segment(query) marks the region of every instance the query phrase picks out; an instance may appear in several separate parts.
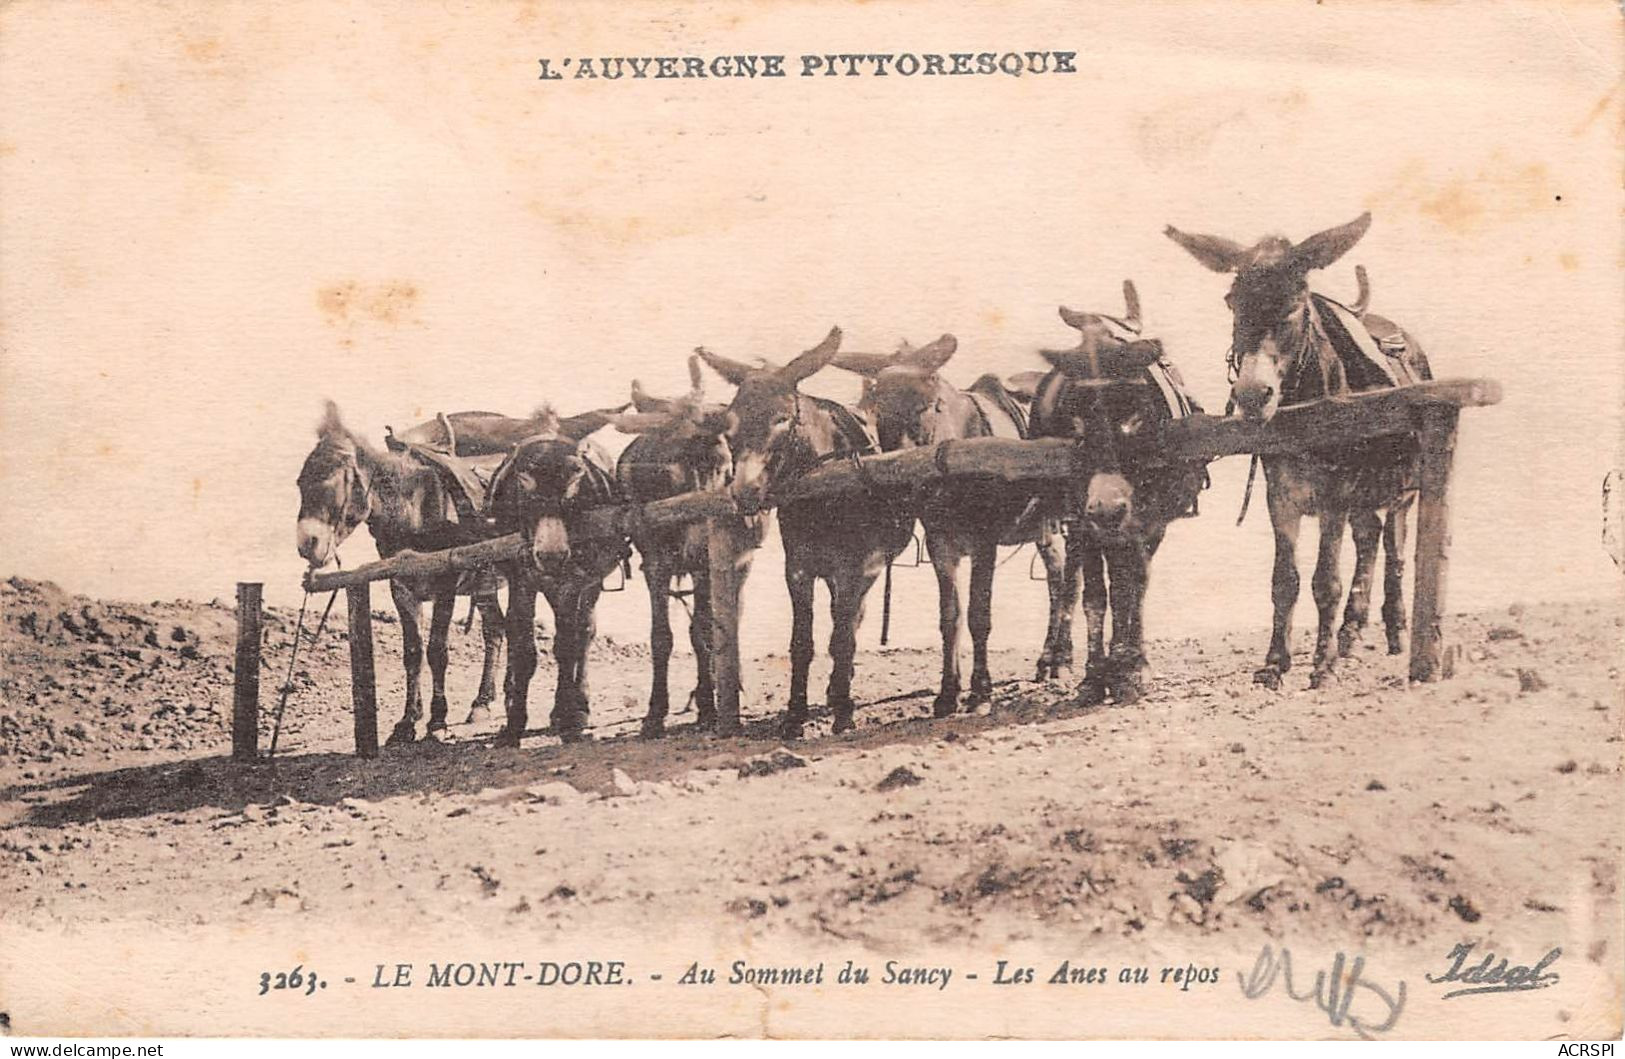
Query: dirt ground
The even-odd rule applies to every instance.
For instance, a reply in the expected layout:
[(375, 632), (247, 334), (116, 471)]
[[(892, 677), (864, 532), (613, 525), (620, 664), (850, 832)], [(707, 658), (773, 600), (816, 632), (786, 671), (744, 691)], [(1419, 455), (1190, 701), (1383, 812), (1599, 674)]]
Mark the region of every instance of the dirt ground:
[[(1452, 681), (1407, 688), (1403, 658), (1384, 654), (1378, 630), (1326, 689), (1308, 691), (1306, 653), (1278, 694), (1250, 683), (1266, 638), (1260, 629), (1199, 640), (1152, 641), (1150, 694), (1136, 706), (1076, 709), (1066, 688), (1032, 683), (1025, 654), (995, 656), (996, 699), (988, 715), (929, 720), (935, 654), (911, 650), (860, 654), (858, 731), (837, 738), (819, 709), (805, 739), (786, 748), (773, 735), (789, 672), (782, 653), (747, 665), (748, 735), (724, 740), (691, 732), (692, 712), (674, 703), (674, 734), (658, 743), (636, 738), (648, 682), (646, 648), (600, 640), (593, 655), (594, 742), (567, 747), (538, 732), (516, 751), (491, 746), (501, 717), (365, 761), (353, 757), (342, 603), (322, 640), (302, 650), (274, 767), (229, 761), (234, 614), (226, 603), (103, 603), (16, 578), (0, 586), (0, 931), (135, 921), (161, 928), (407, 921), (424, 930), (659, 933), (674, 922), (740, 924), (888, 952), (919, 943), (999, 946), (1046, 938), (1185, 941), (1258, 936), (1406, 947), (1447, 935), (1535, 947), (1561, 942), (1572, 960), (1618, 963), (1621, 843), (1621, 618), (1610, 604), (1533, 604), (1448, 619), (1464, 660)], [(267, 617), (261, 746), (267, 747), (294, 616), (278, 609)], [(377, 628), (382, 734), (399, 715), (398, 625), (380, 612)], [(452, 720), (461, 720), (478, 678), (479, 633), (453, 630)], [(533, 696), (544, 724), (553, 670), (545, 657)], [(674, 688), (692, 685), (692, 658), (674, 659)]]

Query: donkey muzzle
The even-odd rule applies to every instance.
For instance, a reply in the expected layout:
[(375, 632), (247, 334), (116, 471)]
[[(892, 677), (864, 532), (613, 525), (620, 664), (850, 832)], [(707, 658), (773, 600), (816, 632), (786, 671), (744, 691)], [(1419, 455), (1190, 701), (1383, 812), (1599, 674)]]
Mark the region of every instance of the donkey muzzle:
[(538, 519), (531, 536), (531, 555), (533, 563), (539, 568), (552, 567), (567, 560), (571, 553), (568, 531), (563, 518), (558, 515), (544, 515)]
[(1245, 418), (1252, 420), (1264, 420), (1269, 418), (1273, 413), (1277, 404), (1275, 387), (1262, 383), (1240, 384), (1233, 387), (1231, 396), (1237, 408)]
[(320, 520), (310, 519), (301, 519), (296, 526), (296, 543), (297, 553), (313, 568), (320, 568), (330, 560), (333, 549), (333, 536), (331, 528)]

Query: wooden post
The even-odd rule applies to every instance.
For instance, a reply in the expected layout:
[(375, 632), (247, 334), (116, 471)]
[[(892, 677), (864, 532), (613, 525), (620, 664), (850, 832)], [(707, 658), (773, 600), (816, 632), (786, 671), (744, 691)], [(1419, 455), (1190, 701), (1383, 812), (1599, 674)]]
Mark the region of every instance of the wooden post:
[(716, 700), (718, 735), (737, 735), (741, 730), (739, 629), (741, 606), (742, 565), (746, 556), (740, 545), (740, 535), (733, 516), (711, 517), (707, 522), (712, 624), (712, 678)]
[(1451, 676), (1451, 659), (1445, 651), (1441, 623), (1446, 597), (1450, 537), (1448, 496), (1460, 409), (1448, 405), (1424, 407), (1419, 416), (1421, 451), (1415, 556), (1415, 573), (1410, 662), (1410, 680), (1418, 682), (1432, 682)]
[(370, 604), (370, 583), (364, 583), (346, 588), (348, 612), (355, 746), (357, 756), (365, 758), (377, 757), (378, 750), (375, 679)]
[(239, 761), (252, 761), (258, 758), (259, 682), (261, 662), (262, 583), (238, 582), (237, 587), (237, 633), (234, 674), (234, 702), (232, 736), (232, 758)]

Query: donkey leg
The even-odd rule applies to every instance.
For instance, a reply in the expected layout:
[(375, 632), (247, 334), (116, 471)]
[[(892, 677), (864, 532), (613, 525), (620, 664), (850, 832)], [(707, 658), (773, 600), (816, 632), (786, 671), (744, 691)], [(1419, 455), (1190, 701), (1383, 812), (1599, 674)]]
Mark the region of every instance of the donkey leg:
[(1404, 651), (1404, 637), (1407, 621), (1403, 598), (1403, 577), (1406, 558), (1407, 518), (1415, 498), (1409, 498), (1393, 504), (1388, 512), (1384, 528), (1384, 595), (1382, 611), (1389, 654), (1397, 655)]
[(1373, 510), (1350, 511), (1349, 524), (1356, 548), (1356, 560), (1342, 625), (1338, 632), (1338, 657), (1347, 657), (1361, 637), (1369, 619), (1370, 599), (1382, 529), (1381, 517)]
[(528, 725), (528, 689), (536, 668), (535, 616), (536, 588), (515, 576), (509, 580), (510, 590), (507, 616), (508, 666), (505, 680), (506, 722), (496, 738), (496, 746), (518, 747)]
[(991, 631), (992, 584), (997, 562), (997, 544), (992, 538), (978, 541), (972, 560), (968, 624), (973, 646), (973, 663), (970, 690), (970, 703), (979, 704), (990, 702), (992, 695), (992, 683), (988, 660), (988, 643)]
[(1035, 544), (1045, 567), (1050, 604), (1047, 636), (1038, 663), (1037, 680), (1063, 680), (1071, 667), (1073, 648), (1071, 637), (1071, 615), (1077, 604), (1077, 582), (1073, 581), (1068, 592), (1066, 576), (1065, 537), (1047, 529), (1041, 532)]
[(829, 642), (832, 670), (827, 689), (827, 701), (833, 713), (833, 731), (838, 734), (855, 729), (854, 704), (850, 694), (855, 669), (856, 633), (862, 620), (866, 595), (876, 579), (878, 572), (872, 574), (860, 568), (850, 568), (840, 572), (830, 583), (832, 629)]
[(697, 677), (694, 698), (697, 714), (696, 723), (703, 728), (715, 727), (716, 720), (716, 696), (711, 666), (712, 642), (712, 618), (709, 569), (698, 569), (693, 574), (694, 596), (693, 611), (690, 624), (690, 638), (696, 661)]
[(579, 678), (581, 652), (580, 643), (583, 630), (579, 617), (581, 592), (578, 586), (567, 586), (548, 594), (555, 621), (554, 640), (554, 654), (557, 669), (553, 708), (550, 715), (550, 727), (565, 743), (581, 740), (586, 719), (574, 687)]
[(488, 717), (490, 704), (495, 700), (495, 679), (497, 668), (501, 660), (504, 641), (504, 616), (494, 592), (490, 594), (481, 594), (476, 601), (479, 609), (484, 646), (484, 656), (480, 686), (464, 724), (483, 723)]
[(432, 601), (430, 632), (427, 653), (427, 658), (431, 673), (432, 691), (428, 728), (428, 732), (443, 731), (447, 726), (448, 705), (445, 691), (445, 678), (449, 658), (448, 639), (456, 601), (455, 588), (450, 591), (438, 593)]
[(1112, 619), (1112, 640), (1107, 667), (1107, 683), (1113, 699), (1120, 706), (1137, 702), (1143, 693), (1145, 662), (1140, 625), (1148, 568), (1148, 557), (1139, 542), (1130, 541), (1115, 545), (1107, 553), (1110, 581), (1110, 600)]
[(1270, 488), (1269, 504), (1275, 547), (1271, 594), (1273, 609), (1273, 625), (1270, 646), (1263, 666), (1254, 673), (1254, 682), (1274, 690), (1281, 688), (1281, 678), (1291, 667), (1291, 636), (1292, 614), (1300, 589), (1300, 577), (1297, 569), (1296, 546), (1301, 525), (1302, 513), (1289, 499)]
[(646, 556), (644, 564), (645, 585), (649, 594), (651, 622), (650, 642), (652, 674), (648, 711), (640, 727), (643, 738), (659, 738), (665, 734), (665, 724), (669, 709), (668, 672), (673, 643), (669, 612), (670, 605), (671, 571), (669, 564), (658, 558), (652, 561)]
[(1321, 513), (1320, 519), (1320, 535), (1316, 568), (1312, 580), (1312, 593), (1318, 610), (1318, 627), (1310, 687), (1319, 687), (1332, 677), (1335, 662), (1338, 656), (1334, 639), (1337, 608), (1342, 596), (1342, 586), (1339, 567), (1344, 534), (1348, 521), (1348, 511), (1338, 509)]
[(421, 603), (411, 589), (401, 583), (391, 581), (391, 593), (399, 615), (402, 634), (402, 647), (406, 684), (406, 700), (402, 717), (386, 740), (386, 747), (413, 743), (416, 737), (416, 724), (422, 715), (420, 679), (423, 656), (423, 643), (420, 629), (421, 619)]
[(815, 581), (807, 571), (791, 567), (787, 558), (786, 581), (792, 605), (792, 624), (790, 650), (791, 662), (791, 682), (787, 710), (783, 723), (783, 737), (787, 739), (799, 738), (808, 714), (807, 692), (808, 674), (813, 654), (813, 596)]
[(1105, 646), (1105, 620), (1109, 596), (1103, 553), (1097, 541), (1085, 530), (1079, 527), (1068, 541), (1067, 554), (1069, 578), (1075, 582), (1082, 575), (1082, 606), (1086, 622), (1087, 653), (1085, 675), (1078, 689), (1077, 704), (1084, 706), (1094, 706), (1105, 702), (1108, 670)]
[[(959, 659), (960, 603), (957, 585), (957, 575), (962, 554), (959, 542), (946, 532), (928, 532), (927, 545), (937, 582), (939, 607), (939, 630), (941, 642), (941, 675), (938, 693), (933, 704), (933, 715), (938, 718), (950, 716), (956, 711), (961, 690)], [(835, 615), (835, 591), (832, 587), (832, 619)], [(833, 639), (830, 653), (834, 657)]]
[(595, 614), (601, 580), (592, 579), (574, 589), (569, 595), (563, 609), (555, 614), (559, 628), (558, 639), (563, 639), (563, 629), (567, 624), (571, 629), (569, 658), (558, 656), (559, 672), (552, 723), (555, 732), (566, 744), (584, 740), (589, 716), (588, 651), (596, 633)]

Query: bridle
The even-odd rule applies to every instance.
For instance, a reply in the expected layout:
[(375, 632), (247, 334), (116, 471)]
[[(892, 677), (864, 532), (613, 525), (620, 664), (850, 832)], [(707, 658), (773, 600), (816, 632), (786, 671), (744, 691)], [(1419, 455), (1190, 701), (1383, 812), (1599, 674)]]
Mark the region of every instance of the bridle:
[[(340, 493), (342, 499), (335, 518), (327, 525), (333, 536), (335, 549), (370, 517), (373, 495), (370, 479), (363, 471), (355, 451), (352, 447), (338, 462), (337, 474), (342, 475)], [(360, 494), (359, 512), (354, 511), (353, 499)]]
[[(1295, 403), (1311, 358), (1321, 371), (1323, 389), (1328, 397), (1334, 392), (1332, 376), (1321, 363), (1321, 350), (1327, 340), (1309, 293), (1306, 288), (1293, 311), (1276, 323), (1269, 333), (1278, 336), (1300, 316), (1302, 322), (1294, 342), (1295, 346), (1281, 376), (1281, 405)], [(1227, 381), (1233, 386), (1239, 378), (1244, 358), (1257, 352), (1256, 348), (1249, 353), (1242, 353), (1232, 346), (1227, 352)], [(1277, 339), (1278, 348), (1282, 345)]]

